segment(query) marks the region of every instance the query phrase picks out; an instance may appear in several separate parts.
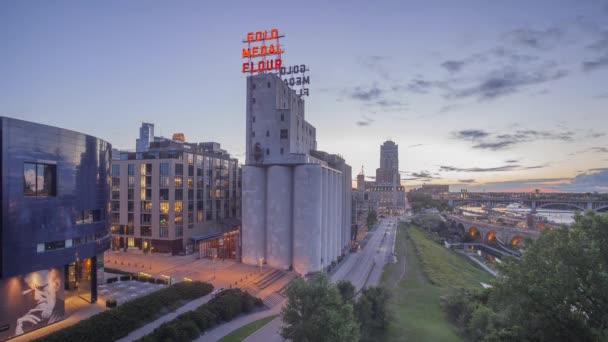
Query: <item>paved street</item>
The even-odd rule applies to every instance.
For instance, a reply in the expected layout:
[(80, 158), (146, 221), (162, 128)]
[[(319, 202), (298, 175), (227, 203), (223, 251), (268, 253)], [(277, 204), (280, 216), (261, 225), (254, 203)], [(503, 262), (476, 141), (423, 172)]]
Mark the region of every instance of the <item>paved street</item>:
[[(382, 219), (375, 231), (368, 233), (372, 236), (364, 249), (356, 253), (351, 253), (338, 269), (331, 277), (332, 282), (336, 282), (343, 279), (351, 281), (358, 290), (367, 286), (374, 286), (378, 284), (380, 279), (383, 267), (393, 250), (396, 234), (397, 218), (390, 217)], [(284, 341), (278, 332), (282, 324), (281, 318), (278, 317), (256, 332), (244, 340), (247, 342), (280, 342)]]

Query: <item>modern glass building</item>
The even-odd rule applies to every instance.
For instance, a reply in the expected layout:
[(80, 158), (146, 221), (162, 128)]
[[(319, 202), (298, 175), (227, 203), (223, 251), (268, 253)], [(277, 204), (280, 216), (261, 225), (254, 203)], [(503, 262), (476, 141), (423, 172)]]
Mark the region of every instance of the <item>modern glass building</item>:
[(111, 147), (109, 143), (95, 137), (64, 129), (4, 117), (0, 118), (0, 340), (25, 333), (62, 319), (65, 313), (66, 302), (71, 300), (97, 302), (97, 271), (102, 268), (103, 254), (110, 246), (108, 211)]

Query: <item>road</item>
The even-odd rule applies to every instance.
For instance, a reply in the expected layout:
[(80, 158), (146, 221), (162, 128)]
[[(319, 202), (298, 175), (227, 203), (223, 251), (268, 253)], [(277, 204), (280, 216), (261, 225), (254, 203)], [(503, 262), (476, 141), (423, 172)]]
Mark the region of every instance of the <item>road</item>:
[[(367, 234), (372, 234), (365, 248), (358, 252), (349, 254), (347, 258), (331, 277), (332, 282), (336, 282), (340, 280), (349, 280), (359, 290), (364, 287), (377, 285), (380, 280), (383, 266), (387, 262), (388, 258), (393, 251), (396, 236), (397, 218), (393, 217), (389, 217), (381, 220), (376, 230)], [(244, 340), (247, 342), (281, 342), (285, 340), (279, 334), (279, 330), (282, 324), (282, 319), (279, 317), (266, 325)]]

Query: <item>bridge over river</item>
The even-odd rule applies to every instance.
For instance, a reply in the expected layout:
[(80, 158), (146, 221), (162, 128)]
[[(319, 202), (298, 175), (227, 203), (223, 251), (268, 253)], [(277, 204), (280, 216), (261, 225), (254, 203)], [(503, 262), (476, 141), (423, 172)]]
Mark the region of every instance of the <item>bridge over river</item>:
[(452, 207), (462, 206), (468, 204), (482, 204), (489, 208), (499, 205), (506, 205), (514, 203), (520, 204), (534, 211), (543, 208), (547, 209), (564, 208), (581, 211), (591, 210), (599, 212), (608, 212), (608, 197), (604, 195), (600, 194), (554, 193), (545, 193), (541, 194), (533, 193), (486, 193), (462, 192), (448, 194), (444, 197)]
[(451, 226), (451, 228), (460, 230), (465, 237), (465, 242), (490, 243), (497, 242), (512, 247), (516, 246), (526, 237), (535, 238), (539, 235), (539, 231), (498, 225), (476, 220), (472, 220), (459, 216), (447, 214), (445, 216)]

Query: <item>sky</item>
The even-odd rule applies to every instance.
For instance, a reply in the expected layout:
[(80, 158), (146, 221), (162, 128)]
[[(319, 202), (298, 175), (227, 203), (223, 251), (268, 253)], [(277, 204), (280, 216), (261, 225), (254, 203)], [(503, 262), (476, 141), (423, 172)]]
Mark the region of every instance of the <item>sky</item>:
[(410, 188), (424, 184), (450, 184), (453, 192), (465, 187), (471, 191), (608, 191), (608, 0), (472, 1), (220, 1), (24, 1), (0, 0), (0, 115), (67, 128), (100, 137), (119, 149), (134, 149), (141, 121), (154, 122), (157, 136), (183, 132), (188, 141), (217, 141), (242, 163), (245, 149), (245, 75), (241, 73), (241, 49), (247, 32), (277, 28), (283, 35), (284, 65), (306, 64), (310, 71), (310, 96), (306, 98), (306, 119), (316, 127), (318, 149), (343, 155), (356, 174), (362, 169), (372, 178), (379, 163), (379, 146), (388, 138), (398, 143), (403, 184)]

